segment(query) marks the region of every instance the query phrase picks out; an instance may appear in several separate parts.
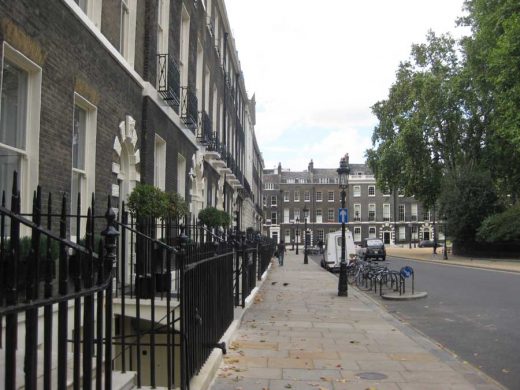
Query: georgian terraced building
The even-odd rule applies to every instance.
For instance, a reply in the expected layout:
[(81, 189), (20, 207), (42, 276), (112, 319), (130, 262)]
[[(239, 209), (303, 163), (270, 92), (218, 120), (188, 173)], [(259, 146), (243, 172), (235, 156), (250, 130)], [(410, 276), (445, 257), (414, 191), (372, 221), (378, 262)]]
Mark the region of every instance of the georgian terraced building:
[(47, 1), (26, 0), (0, 0), (0, 56), (2, 60), (2, 96), (0, 122), (0, 189), (11, 189), (12, 171), (19, 171), (22, 197), (22, 212), (29, 212), (33, 189), (40, 184), (46, 193), (67, 193), (72, 201), (70, 210), (76, 210), (76, 193), (89, 194), (81, 198), (81, 211), (85, 214), (91, 193), (95, 193), (100, 205), (109, 193), (121, 204), (139, 181), (149, 183), (169, 192), (177, 192), (189, 202), (192, 219), (206, 206), (215, 206), (229, 212), (240, 211), (240, 229), (260, 227), (263, 160), (255, 137), (255, 101), (248, 97), (224, 2), (220, 0), (66, 0)]
[[(341, 203), (339, 180), (336, 168), (315, 168), (312, 159), (306, 171), (292, 171), (284, 168), (279, 164), (277, 169), (264, 169), (264, 194), (263, 203), (266, 222), (263, 226), (264, 233), (278, 240), (282, 239), (287, 243), (303, 243), (305, 220), (307, 220), (307, 232), (313, 246), (328, 233), (341, 229), (338, 214)], [(346, 202), (348, 213), (347, 228), (352, 232), (355, 243), (359, 243), (363, 238), (376, 237), (381, 239), (387, 244), (407, 244), (432, 239), (436, 227), (433, 214), (413, 198), (397, 194), (383, 193), (377, 188), (374, 176), (366, 164), (350, 164), (350, 171)], [(442, 229), (437, 229), (439, 234), (438, 238), (443, 240)]]

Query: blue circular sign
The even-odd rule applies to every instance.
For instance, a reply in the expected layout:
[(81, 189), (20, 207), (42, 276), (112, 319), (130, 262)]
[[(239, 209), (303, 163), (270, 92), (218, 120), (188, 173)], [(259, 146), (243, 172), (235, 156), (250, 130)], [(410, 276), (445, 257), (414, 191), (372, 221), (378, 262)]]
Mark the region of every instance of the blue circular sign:
[(414, 272), (413, 268), (409, 266), (404, 266), (406, 267), (402, 267), (400, 271), (401, 276), (402, 276), (405, 278), (409, 278)]

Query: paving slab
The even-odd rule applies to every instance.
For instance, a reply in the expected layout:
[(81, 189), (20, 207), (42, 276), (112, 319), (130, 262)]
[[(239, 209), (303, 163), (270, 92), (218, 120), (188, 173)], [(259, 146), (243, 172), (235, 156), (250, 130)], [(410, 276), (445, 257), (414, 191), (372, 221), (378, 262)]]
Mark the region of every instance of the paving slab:
[(228, 354), (218, 369), (210, 390), (228, 390), (328, 389), (332, 390), (379, 389), (400, 390), (409, 389), (496, 390), (504, 388), (477, 369), (460, 361), (451, 353), (391, 315), (368, 294), (350, 287), (348, 297), (337, 297), (338, 278), (311, 261), (307, 265), (303, 264), (303, 256), (288, 252), (284, 266), (273, 264), (253, 303), (244, 314), (239, 328), (234, 332)]

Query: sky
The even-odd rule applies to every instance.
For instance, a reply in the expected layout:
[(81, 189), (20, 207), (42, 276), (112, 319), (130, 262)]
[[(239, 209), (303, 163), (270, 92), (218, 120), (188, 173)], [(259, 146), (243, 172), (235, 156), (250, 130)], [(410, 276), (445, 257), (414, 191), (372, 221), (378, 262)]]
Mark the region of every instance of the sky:
[(365, 150), (372, 146), (371, 138), (377, 120), (370, 107), (387, 96), (400, 62), (408, 60), (412, 44), (424, 42), (429, 29), (439, 34), (449, 32), (457, 38), (468, 31), (456, 27), (456, 19), (463, 14), (463, 0), (225, 0), (229, 20), (249, 97), (256, 96), (256, 135), (266, 168), (275, 168), (280, 162), (283, 168), (294, 171), (306, 170), (312, 158), (315, 168), (335, 168), (344, 154), (349, 153), (350, 163), (365, 163)]

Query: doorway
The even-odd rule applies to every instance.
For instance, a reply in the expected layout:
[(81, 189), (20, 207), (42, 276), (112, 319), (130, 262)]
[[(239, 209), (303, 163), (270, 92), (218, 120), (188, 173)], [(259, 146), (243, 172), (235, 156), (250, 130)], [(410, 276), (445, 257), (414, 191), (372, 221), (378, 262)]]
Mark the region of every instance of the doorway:
[(384, 244), (390, 244), (391, 239), (391, 235), (390, 232), (385, 231), (384, 233), (383, 231), (383, 238)]

